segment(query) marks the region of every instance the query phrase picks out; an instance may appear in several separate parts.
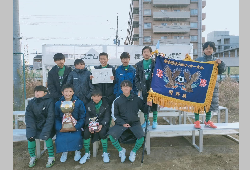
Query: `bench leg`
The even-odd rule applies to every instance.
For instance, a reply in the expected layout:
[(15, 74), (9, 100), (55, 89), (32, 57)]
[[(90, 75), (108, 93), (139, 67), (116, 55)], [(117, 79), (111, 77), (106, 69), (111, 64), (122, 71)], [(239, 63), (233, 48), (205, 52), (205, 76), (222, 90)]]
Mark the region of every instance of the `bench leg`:
[(18, 115), (15, 115), (15, 129), (18, 129)]
[(199, 130), (199, 152), (202, 152), (203, 150), (203, 130)]
[(217, 116), (217, 123), (220, 123), (220, 116), (221, 110), (219, 110)]
[(35, 139), (36, 143), (36, 157), (39, 159), (41, 156), (41, 152), (40, 143), (40, 139)]
[(184, 124), (186, 124), (187, 114), (186, 112), (183, 112), (183, 118), (184, 116), (183, 121), (184, 119)]
[(182, 122), (182, 111), (179, 111), (179, 124), (183, 123)]
[(225, 116), (225, 123), (228, 123), (228, 109), (226, 107)]
[(204, 151), (203, 150), (203, 130), (200, 129), (199, 132), (199, 147), (196, 145), (195, 140), (195, 130), (192, 131), (192, 145), (200, 152)]
[(100, 141), (95, 141), (93, 144), (93, 157), (96, 157), (97, 156), (98, 148), (99, 150), (99, 145)]

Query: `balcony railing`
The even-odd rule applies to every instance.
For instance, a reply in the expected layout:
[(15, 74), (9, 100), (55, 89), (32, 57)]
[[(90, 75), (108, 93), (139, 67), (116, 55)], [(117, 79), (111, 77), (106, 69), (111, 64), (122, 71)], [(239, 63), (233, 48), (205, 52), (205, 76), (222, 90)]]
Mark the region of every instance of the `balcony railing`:
[(202, 25), (202, 32), (204, 32), (206, 27), (205, 25)]
[(134, 14), (133, 17), (133, 21), (139, 21), (139, 14)]
[(153, 0), (153, 6), (159, 7), (174, 6), (186, 6), (190, 4), (190, 0)]
[(203, 21), (206, 17), (206, 13), (202, 13), (202, 19)]
[(139, 8), (139, 1), (133, 1), (133, 8)]
[(206, 0), (202, 1), (202, 7), (203, 9), (206, 5), (206, 1), (204, 1)]
[(190, 12), (188, 11), (180, 11), (178, 12), (153, 12), (153, 19), (156, 20), (167, 20), (165, 21), (180, 19), (189, 19), (190, 17)]
[(157, 26), (153, 26), (153, 33), (185, 33), (190, 32), (190, 25), (169, 25), (165, 26), (159, 25), (155, 25)]
[[(159, 39), (160, 43), (165, 44), (190, 44), (190, 39), (160, 39), (160, 41)], [(159, 40), (153, 40), (153, 45), (156, 45), (158, 41)]]
[(133, 32), (134, 36), (135, 34), (139, 34), (139, 28), (133, 28)]

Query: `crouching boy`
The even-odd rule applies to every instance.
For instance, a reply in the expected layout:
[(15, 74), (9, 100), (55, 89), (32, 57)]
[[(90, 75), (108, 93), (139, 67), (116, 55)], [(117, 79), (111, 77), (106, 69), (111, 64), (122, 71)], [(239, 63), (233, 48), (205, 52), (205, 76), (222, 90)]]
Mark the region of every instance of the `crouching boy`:
[(30, 157), (29, 167), (31, 167), (35, 166), (36, 160), (35, 149), (36, 151), (36, 144), (35, 139), (40, 139), (45, 140), (46, 146), (48, 150), (48, 155), (49, 155), (47, 164), (46, 165), (47, 168), (53, 166), (53, 165), (55, 161), (54, 152), (54, 148), (52, 139), (55, 134), (54, 127), (53, 129), (54, 123), (54, 102), (52, 98), (49, 98), (49, 94), (47, 94), (48, 91), (46, 87), (42, 86), (38, 86), (34, 87), (35, 97), (29, 101), (26, 110), (25, 114), (26, 130), (26, 136), (28, 140), (28, 150)]
[(136, 151), (141, 147), (144, 141), (144, 132), (141, 126), (140, 120), (138, 116), (138, 113), (139, 109), (145, 113), (146, 111), (147, 113), (148, 108), (147, 104), (150, 106), (152, 105), (152, 102), (150, 102), (144, 103), (143, 100), (136, 95), (132, 93), (131, 92), (132, 88), (132, 84), (129, 80), (125, 80), (121, 82), (120, 86), (123, 93), (114, 102), (114, 110), (115, 126), (111, 127), (108, 133), (109, 136), (112, 143), (119, 152), (119, 157), (121, 158), (121, 162), (124, 162), (126, 158), (125, 153), (126, 153), (126, 149), (121, 147), (118, 141), (119, 138), (126, 134), (127, 133), (123, 133), (130, 130), (137, 139), (135, 145), (133, 149), (130, 153), (129, 160), (134, 163), (136, 155)]

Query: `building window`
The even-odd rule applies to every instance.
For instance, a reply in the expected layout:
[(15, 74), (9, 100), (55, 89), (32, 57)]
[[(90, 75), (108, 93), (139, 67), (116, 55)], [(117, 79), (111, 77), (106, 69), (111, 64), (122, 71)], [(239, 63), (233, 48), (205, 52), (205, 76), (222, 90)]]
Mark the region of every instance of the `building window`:
[(166, 26), (167, 26), (167, 23), (161, 23), (161, 25)]
[(133, 14), (139, 14), (139, 8), (133, 8)]
[(190, 27), (193, 28), (198, 28), (198, 23), (196, 22), (192, 23), (190, 23)]
[(144, 15), (152, 16), (151, 15), (151, 9), (144, 9)]
[(167, 39), (167, 36), (162, 36), (161, 39)]
[(196, 9), (191, 9), (190, 11), (191, 15), (198, 15), (198, 10)]
[(144, 39), (144, 43), (151, 43), (151, 37), (149, 36), (145, 36)]
[(144, 29), (151, 29), (151, 23), (144, 23)]
[(174, 39), (184, 39), (184, 36), (174, 36)]
[(191, 2), (198, 2), (198, 0), (191, 0)]
[(198, 36), (190, 36), (190, 41), (196, 41), (194, 42), (198, 41)]
[(193, 49), (193, 55), (197, 55), (198, 54), (198, 50), (197, 49)]
[(151, 2), (151, 0), (144, 0), (144, 2)]

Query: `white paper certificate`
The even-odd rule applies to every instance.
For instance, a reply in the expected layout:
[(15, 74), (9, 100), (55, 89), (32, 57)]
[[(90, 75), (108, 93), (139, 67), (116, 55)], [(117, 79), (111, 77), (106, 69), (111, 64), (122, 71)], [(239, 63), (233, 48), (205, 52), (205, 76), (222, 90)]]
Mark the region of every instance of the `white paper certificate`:
[(113, 77), (112, 68), (105, 68), (101, 69), (93, 69), (91, 70), (93, 78), (92, 79), (92, 84), (105, 83), (113, 83), (113, 79), (112, 81), (110, 78), (112, 75)]

